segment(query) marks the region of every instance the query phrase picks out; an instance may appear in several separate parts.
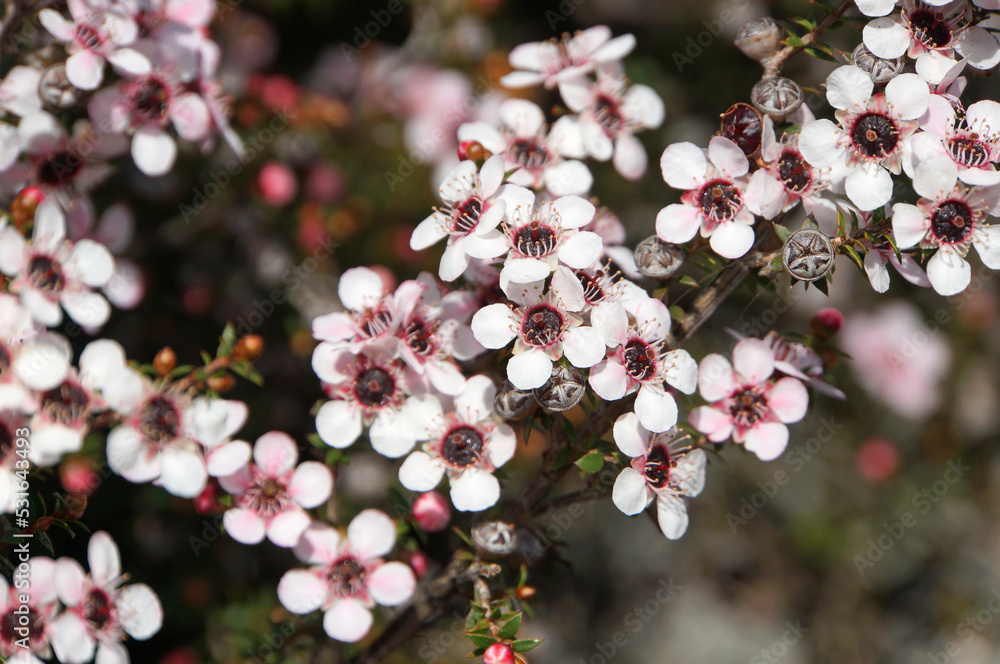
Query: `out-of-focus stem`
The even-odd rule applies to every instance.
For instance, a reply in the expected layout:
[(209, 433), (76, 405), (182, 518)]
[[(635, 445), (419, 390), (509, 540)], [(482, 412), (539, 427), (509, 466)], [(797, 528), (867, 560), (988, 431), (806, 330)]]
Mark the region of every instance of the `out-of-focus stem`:
[(853, 0), (842, 0), (841, 4), (829, 14), (812, 30), (801, 38), (801, 45), (785, 47), (763, 63), (764, 69), (763, 78), (772, 78), (778, 75), (786, 60), (795, 53), (807, 47), (816, 41), (819, 36), (833, 25), (844, 14), (847, 9), (855, 4)]

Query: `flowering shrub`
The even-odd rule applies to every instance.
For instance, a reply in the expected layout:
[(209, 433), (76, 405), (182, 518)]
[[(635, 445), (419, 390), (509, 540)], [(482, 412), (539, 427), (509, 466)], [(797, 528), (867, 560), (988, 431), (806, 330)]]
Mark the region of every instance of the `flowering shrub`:
[[(878, 293), (888, 291), (890, 262), (910, 286), (956, 297), (974, 285), (973, 263), (1000, 268), (1000, 238), (989, 220), (1000, 215), (1000, 102), (965, 96), (969, 73), (991, 73), (1000, 63), (994, 0), (815, 2), (819, 16), (780, 28), (771, 18), (746, 23), (735, 42), (764, 69), (749, 96), (731, 95), (716, 134), (659, 145), (672, 111), (655, 80), (626, 61), (640, 43), (601, 25), (550, 40), (511, 45), (498, 86), (473, 94), (464, 75), (386, 54), (335, 48), (307, 86), (258, 72), (269, 64), (267, 22), (217, 0), (9, 0), (0, 27), (0, 57), (10, 64), (0, 90), (0, 466), (0, 509), (9, 581), (0, 578), (0, 655), (11, 662), (128, 663), (131, 640), (146, 641), (181, 617), (163, 609), (153, 573), (123, 574), (118, 546), (105, 529), (88, 536), (88, 570), (58, 551), (89, 530), (101, 495), (138, 495), (140, 506), (218, 518), (184, 536), (196, 554), (221, 534), (277, 563), (263, 601), (269, 614), (296, 621), (265, 661), (379, 661), (454, 611), (473, 654), (487, 662), (524, 662), (541, 640), (529, 621), (543, 564), (561, 560), (558, 548), (532, 526), (553, 510), (607, 496), (624, 515), (649, 514), (667, 540), (681, 539), (708, 478), (722, 486), (740, 446), (763, 462), (777, 462), (800, 435), (795, 425), (848, 394), (836, 386), (837, 343), (859, 363), (860, 384), (896, 412), (915, 419), (937, 404), (949, 355), (939, 338), (921, 342), (911, 357), (894, 358), (895, 338), (912, 338), (920, 325), (905, 307), (865, 316), (825, 309), (784, 337), (772, 325), (734, 330), (732, 349), (698, 339), (700, 329), (733, 327), (726, 304), (739, 287), (825, 294), (856, 267)], [(391, 132), (357, 120), (375, 126), (394, 115), (411, 145), (433, 136), (434, 150), (411, 150), (432, 172), (438, 200), (396, 229), (403, 206), (379, 208), (381, 237), (354, 253), (336, 246), (358, 238), (366, 182), (321, 156), (364, 127), (364, 141), (386, 142)], [(656, 145), (663, 185), (627, 190), (643, 201), (676, 194), (624, 222), (598, 197), (647, 175), (647, 145)], [(889, 481), (900, 463), (892, 443), (877, 439), (857, 463), (871, 481)], [(178, 310), (196, 320), (222, 311), (217, 349), (196, 359), (171, 349), (205, 345), (199, 327), (170, 321)], [(161, 226), (133, 217), (129, 203), (183, 199), (188, 176), (200, 182)], [(409, 179), (416, 167), (401, 156), (383, 179), (411, 200), (428, 200), (425, 183)], [(780, 75), (789, 59), (801, 52), (838, 65), (802, 84)], [(252, 265), (232, 276), (212, 263), (227, 242), (254, 256)], [(118, 540), (161, 526), (121, 518), (104, 525)], [(859, 22), (850, 53), (826, 43), (838, 28)], [(143, 243), (168, 254), (168, 269), (153, 276)], [(248, 274), (272, 288), (248, 309)], [(404, 266), (394, 271), (367, 258), (389, 251)], [(159, 293), (173, 279), (186, 284), (177, 299)], [(160, 662), (202, 661), (182, 648)], [(292, 267), (287, 237), (308, 257)], [(226, 293), (242, 303), (241, 315), (223, 310)], [(306, 384), (312, 411), (290, 396)], [(148, 353), (135, 337), (148, 332), (157, 345)], [(200, 590), (184, 586), (185, 601), (198, 606)], [(626, 240), (632, 227), (646, 237), (633, 248)], [(280, 425), (259, 427), (263, 411)], [(289, 300), (293, 315), (272, 318)]]

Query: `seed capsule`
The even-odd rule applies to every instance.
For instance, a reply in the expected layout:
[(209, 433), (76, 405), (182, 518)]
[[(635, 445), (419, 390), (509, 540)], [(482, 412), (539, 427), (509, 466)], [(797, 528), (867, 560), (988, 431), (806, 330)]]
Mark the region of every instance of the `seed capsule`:
[(564, 412), (571, 409), (579, 403), (585, 394), (586, 384), (581, 372), (575, 368), (554, 363), (550, 378), (540, 387), (535, 389), (534, 394), (537, 401), (545, 409), (552, 412)]
[(885, 84), (902, 72), (906, 61), (905, 56), (889, 59), (878, 57), (871, 53), (862, 42), (853, 51), (851, 57), (851, 63), (866, 72), (875, 84)]
[(772, 18), (764, 17), (744, 24), (740, 29), (734, 43), (743, 53), (752, 59), (762, 61), (776, 54), (780, 46), (782, 35), (781, 30)]
[(684, 250), (678, 246), (663, 242), (659, 237), (654, 235), (643, 240), (635, 249), (634, 256), (638, 269), (644, 276), (654, 279), (666, 279), (673, 275), (682, 265), (685, 255)]
[(47, 68), (43, 73), (40, 80), (38, 92), (41, 99), (46, 105), (58, 110), (64, 110), (76, 105), (80, 98), (81, 92), (69, 82), (67, 77), (65, 63), (57, 63)]
[(516, 531), (512, 524), (499, 521), (485, 521), (474, 525), (471, 531), (471, 536), (474, 544), (484, 552), (498, 556), (508, 556), (516, 550), (518, 542)]
[(769, 115), (774, 121), (779, 122), (785, 119), (799, 108), (803, 101), (803, 93), (801, 87), (790, 79), (782, 77), (761, 79), (751, 90), (751, 100), (754, 106), (762, 113)]
[(516, 389), (509, 381), (505, 380), (497, 390), (494, 400), (494, 411), (502, 418), (506, 420), (515, 420), (525, 416), (536, 404), (533, 391)]
[(721, 117), (720, 135), (733, 141), (751, 159), (757, 156), (762, 142), (762, 117), (758, 110), (748, 104), (740, 102), (730, 107)]
[(815, 281), (825, 276), (833, 266), (835, 251), (833, 243), (828, 236), (820, 231), (812, 229), (801, 229), (791, 234), (785, 242), (782, 253), (782, 260), (787, 271), (795, 278), (804, 281)]

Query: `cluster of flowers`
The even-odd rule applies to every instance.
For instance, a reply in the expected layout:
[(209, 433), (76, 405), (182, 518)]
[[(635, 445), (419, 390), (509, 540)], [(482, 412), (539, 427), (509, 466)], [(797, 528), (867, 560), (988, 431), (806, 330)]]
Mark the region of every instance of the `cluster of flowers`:
[(135, 640), (146, 640), (158, 632), (162, 624), (163, 613), (158, 597), (151, 588), (141, 583), (122, 585), (128, 575), (123, 575), (117, 545), (107, 533), (102, 531), (92, 534), (88, 545), (89, 575), (75, 559), (34, 556), (30, 559), (28, 572), (12, 585), (0, 577), (0, 653), (6, 662), (21, 664), (38, 664), (55, 656), (62, 664), (85, 664), (93, 660), (109, 664), (129, 664), (130, 658), (122, 642), (126, 634)]
[[(890, 218), (896, 249), (936, 250), (923, 271), (911, 253), (899, 256), (887, 242), (858, 241), (866, 253), (864, 266), (875, 289), (883, 293), (890, 284), (886, 264), (890, 261), (907, 280), (922, 287), (931, 286), (943, 296), (963, 291), (970, 283), (970, 267), (964, 256), (975, 245), (984, 263), (993, 270), (1000, 267), (1000, 242), (984, 219), (1000, 214), (1000, 173), (995, 166), (1000, 160), (1000, 103), (986, 99), (965, 106), (959, 98), (967, 83), (960, 75), (966, 66), (988, 70), (1000, 63), (1000, 48), (994, 35), (972, 21), (974, 7), (962, 0), (949, 2), (905, 3), (898, 13), (873, 20), (864, 31), (865, 62), (854, 62), (835, 69), (826, 80), (826, 98), (836, 112), (836, 120), (816, 119), (804, 104), (787, 118), (763, 116), (761, 139), (752, 140), (734, 123), (711, 141), (706, 151), (688, 142), (668, 146), (661, 158), (662, 175), (669, 186), (686, 191), (680, 204), (667, 205), (657, 217), (657, 235), (666, 242), (687, 243), (700, 231), (717, 254), (729, 258), (741, 257), (753, 246), (755, 216), (772, 220), (799, 204), (830, 237), (838, 235), (838, 220), (857, 218), (863, 230), (877, 215)], [(920, 198), (915, 204), (897, 202), (886, 210), (894, 195), (894, 176), (906, 175)], [(857, 2), (867, 15), (886, 15), (895, 7), (892, 1)], [(792, 125), (776, 139), (773, 122), (787, 119)], [(905, 73), (906, 58), (915, 59), (916, 73)]]

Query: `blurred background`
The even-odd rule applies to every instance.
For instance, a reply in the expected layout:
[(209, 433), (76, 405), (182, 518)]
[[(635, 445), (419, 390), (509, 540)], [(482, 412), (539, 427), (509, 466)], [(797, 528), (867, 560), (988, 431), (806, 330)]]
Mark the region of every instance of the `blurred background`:
[[(562, 564), (547, 567), (529, 580), (540, 590), (522, 634), (546, 640), (527, 656), (534, 662), (850, 662), (1000, 663), (1000, 499), (997, 280), (986, 270), (963, 295), (946, 300), (893, 274), (889, 294), (878, 296), (853, 264), (839, 265), (829, 296), (779, 285), (778, 293), (747, 287), (737, 292), (686, 348), (697, 358), (732, 347), (724, 328), (760, 327), (800, 335), (817, 309), (833, 305), (844, 312), (847, 323), (835, 339), (844, 353), (832, 372), (847, 401), (815, 395), (806, 421), (793, 426), (788, 452), (770, 464), (732, 448), (712, 457), (705, 493), (690, 503), (691, 527), (682, 540), (669, 543), (647, 517), (626, 518), (606, 499), (584, 505), (582, 516), (553, 513), (538, 522), (541, 532), (564, 543)], [(627, 182), (608, 164), (592, 163), (595, 195), (624, 221), (631, 246), (652, 233), (656, 212), (678, 197), (661, 180), (657, 161), (665, 145), (682, 139), (706, 145), (723, 110), (747, 97), (761, 70), (731, 44), (738, 28), (752, 17), (816, 16), (808, 2), (587, 0), (436, 0), (429, 2), (298, 0), (221, 0), (215, 27), (224, 52), (223, 77), (232, 98), (233, 125), (249, 145), (244, 163), (223, 147), (210, 159), (190, 153), (167, 178), (151, 179), (127, 165), (94, 193), (99, 209), (124, 201), (135, 217), (125, 252), (142, 278), (145, 293), (130, 310), (116, 311), (102, 334), (123, 342), (130, 358), (147, 361), (169, 344), (183, 363), (196, 362), (200, 349), (213, 349), (226, 321), (263, 336), (268, 348), (258, 363), (266, 388), (241, 383), (226, 396), (248, 401), (252, 417), (240, 435), (248, 441), (271, 429), (286, 429), (302, 442), (314, 429), (310, 408), (324, 396), (310, 367), (310, 318), (336, 309), (337, 273), (357, 265), (384, 265), (399, 281), (436, 268), (440, 248), (417, 254), (408, 249), (409, 234), (436, 202), (436, 184), (456, 161), (454, 133), (461, 121), (493, 118), (506, 92), (498, 86), (511, 47), (599, 24), (636, 35), (639, 45), (625, 63), (630, 80), (652, 86), (667, 103), (665, 126), (641, 134), (652, 164), (644, 179)], [(153, 486), (138, 486), (109, 475), (90, 499), (85, 522), (116, 537), (132, 579), (153, 585), (165, 605), (165, 626), (151, 641), (129, 643), (133, 661), (167, 664), (334, 661), (314, 654), (319, 615), (301, 620), (282, 611), (274, 593), (279, 576), (296, 562), (290, 552), (269, 546), (246, 547), (218, 534), (219, 519)], [(358, 448), (339, 477), (340, 515), (348, 517), (363, 506), (389, 507), (386, 485), (395, 484), (396, 464)], [(387, 660), (396, 662), (460, 662), (471, 649), (451, 619)], [(799, 54), (785, 70), (805, 87), (816, 88), (835, 65)], [(515, 479), (533, 471), (541, 445), (534, 439), (507, 471)], [(849, 52), (859, 40), (862, 22), (849, 21), (829, 41)], [(74, 467), (85, 470), (103, 455), (103, 437), (93, 436)], [(86, 542), (53, 532), (57, 550), (83, 557)], [(432, 559), (446, 562), (449, 536), (439, 533), (427, 547)], [(968, 99), (997, 94), (995, 80), (973, 80)], [(531, 99), (550, 109), (557, 98), (536, 89)]]

